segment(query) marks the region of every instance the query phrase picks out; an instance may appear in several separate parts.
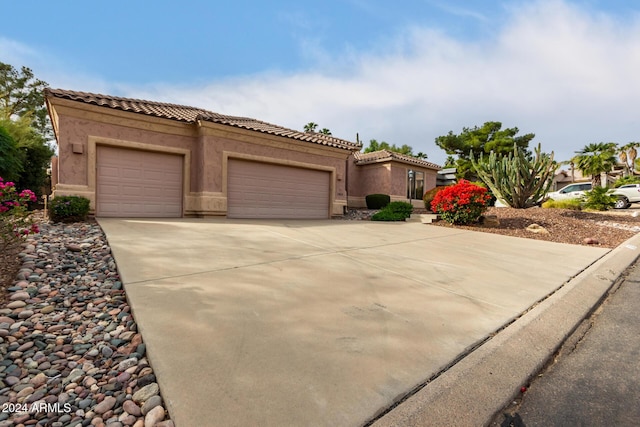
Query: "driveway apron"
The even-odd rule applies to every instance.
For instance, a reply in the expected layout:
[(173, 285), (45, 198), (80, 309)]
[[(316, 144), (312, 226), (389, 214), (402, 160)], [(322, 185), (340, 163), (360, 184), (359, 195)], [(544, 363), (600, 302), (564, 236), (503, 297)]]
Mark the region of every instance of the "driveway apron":
[(177, 426), (280, 426), (285, 425), (360, 426), (447, 366), (607, 253), (608, 249), (568, 245), (412, 223), (386, 223), (335, 221), (255, 221), (216, 219), (98, 219), (111, 245), (136, 321), (143, 336), (166, 403)]

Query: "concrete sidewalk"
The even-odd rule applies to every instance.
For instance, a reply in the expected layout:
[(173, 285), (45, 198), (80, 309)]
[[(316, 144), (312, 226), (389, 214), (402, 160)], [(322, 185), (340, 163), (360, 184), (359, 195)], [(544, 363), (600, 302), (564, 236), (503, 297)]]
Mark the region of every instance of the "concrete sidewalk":
[[(509, 400), (520, 380), (517, 375), (499, 389), (477, 377), (457, 377), (458, 384), (473, 378), (477, 391), (466, 397), (476, 403), (487, 397), (501, 395), (476, 414), (476, 404), (469, 405), (465, 420), (451, 419), (446, 423), (422, 406), (437, 407), (434, 401), (424, 399), (424, 391), (441, 395), (452, 385), (443, 381), (468, 365), (481, 366), (485, 356), (497, 360), (486, 348), (502, 349), (510, 333), (529, 318), (550, 300), (569, 298), (572, 307), (597, 294), (599, 287), (617, 275), (619, 259), (637, 255), (637, 248), (622, 247), (613, 258), (606, 249), (559, 244), (415, 224), (391, 224), (324, 221), (139, 220), (99, 219), (108, 238), (171, 415), (178, 426), (210, 425), (363, 425), (384, 414), (376, 423), (385, 425), (447, 425), (482, 425)], [(571, 307), (561, 307), (548, 340), (530, 353), (539, 365), (569, 332)], [(503, 378), (504, 370), (511, 371), (514, 360), (503, 360), (490, 375)], [(449, 394), (441, 407), (454, 409), (468, 403)], [(418, 392), (387, 414), (392, 404), (417, 388)], [(583, 281), (594, 276), (599, 286), (571, 285)], [(482, 346), (449, 369), (452, 364), (482, 342)], [(580, 273), (595, 261), (596, 274)], [(496, 335), (497, 331), (517, 319), (513, 324)], [(468, 362), (479, 354), (480, 361)]]

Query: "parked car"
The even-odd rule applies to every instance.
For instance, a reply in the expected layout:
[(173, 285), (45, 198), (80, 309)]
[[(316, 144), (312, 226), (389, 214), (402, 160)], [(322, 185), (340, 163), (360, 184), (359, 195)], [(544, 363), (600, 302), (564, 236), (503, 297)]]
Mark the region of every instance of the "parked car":
[(611, 194), (617, 196), (618, 198), (614, 207), (616, 209), (624, 209), (629, 207), (631, 203), (640, 202), (640, 184), (626, 184), (614, 190)]
[(592, 182), (584, 182), (582, 183), (576, 183), (570, 184), (557, 191), (553, 192), (547, 193), (547, 197), (557, 201), (562, 200), (577, 199), (583, 197), (586, 191), (590, 191), (592, 188)]

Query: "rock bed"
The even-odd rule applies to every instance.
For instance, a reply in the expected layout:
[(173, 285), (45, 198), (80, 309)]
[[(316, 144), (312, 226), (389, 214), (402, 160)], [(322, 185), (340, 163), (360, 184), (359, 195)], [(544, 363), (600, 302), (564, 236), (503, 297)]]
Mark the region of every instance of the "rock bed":
[(165, 409), (153, 371), (146, 358), (146, 348), (132, 315), (106, 237), (96, 223), (56, 224), (41, 223), (41, 233), (29, 239), (20, 255), (22, 265), (16, 280), (8, 290), (9, 303), (0, 312), (0, 427), (31, 425), (60, 427), (75, 426), (141, 426), (174, 427)]

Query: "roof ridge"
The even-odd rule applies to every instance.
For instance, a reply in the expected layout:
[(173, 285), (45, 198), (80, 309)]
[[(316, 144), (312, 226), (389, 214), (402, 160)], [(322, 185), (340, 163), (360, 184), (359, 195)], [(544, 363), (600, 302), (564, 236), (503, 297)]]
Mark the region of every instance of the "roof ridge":
[(283, 137), (354, 151), (359, 149), (363, 145), (332, 136), (318, 133), (310, 134), (248, 117), (225, 115), (201, 108), (177, 104), (93, 93), (60, 89), (46, 88), (45, 96), (55, 97), (130, 112), (190, 123), (194, 123), (198, 120), (203, 120)]
[(61, 89), (47, 88), (44, 91), (52, 93), (56, 92), (63, 95), (69, 94), (73, 95), (89, 97), (91, 96), (106, 99), (141, 103), (162, 106), (183, 108), (186, 109), (203, 111), (208, 113), (217, 114), (217, 113), (198, 107), (196, 107), (180, 104), (136, 98), (132, 98), (113, 95), (107, 95), (98, 93)]

